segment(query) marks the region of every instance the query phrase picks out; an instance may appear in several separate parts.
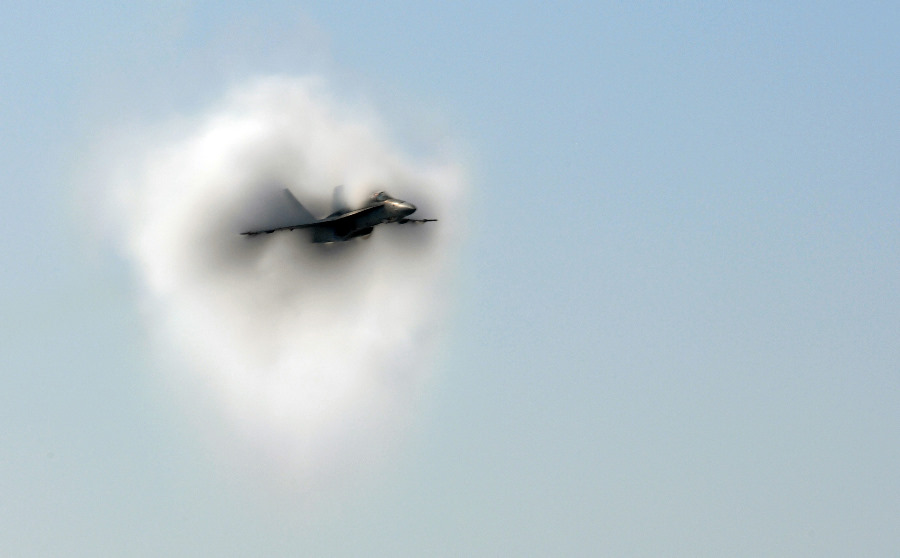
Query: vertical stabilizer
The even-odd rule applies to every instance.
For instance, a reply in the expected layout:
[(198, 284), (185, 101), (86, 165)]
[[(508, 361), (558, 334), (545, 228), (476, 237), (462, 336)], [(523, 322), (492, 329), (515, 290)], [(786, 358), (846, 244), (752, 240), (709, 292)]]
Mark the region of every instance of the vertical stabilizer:
[(332, 203), (332, 215), (349, 212), (350, 208), (347, 202), (343, 185), (339, 185), (334, 188)]
[(289, 189), (284, 189), (283, 191), (293, 210), (303, 222), (303, 225), (317, 220), (300, 202), (292, 193)]

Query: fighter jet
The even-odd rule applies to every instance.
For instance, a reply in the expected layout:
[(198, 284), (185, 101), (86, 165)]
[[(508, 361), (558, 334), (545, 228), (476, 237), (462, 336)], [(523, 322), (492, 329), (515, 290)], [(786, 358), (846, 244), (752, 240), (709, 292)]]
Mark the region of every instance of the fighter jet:
[(393, 197), (384, 191), (373, 193), (363, 207), (356, 209), (349, 208), (343, 200), (343, 191), (341, 187), (336, 187), (333, 196), (333, 212), (322, 219), (316, 219), (293, 195), (289, 190), (285, 189), (284, 193), (302, 219), (304, 223), (263, 230), (244, 231), (241, 235), (252, 236), (285, 230), (292, 231), (296, 229), (312, 229), (312, 242), (317, 243), (339, 242), (369, 235), (373, 232), (375, 226), (385, 223), (395, 223), (399, 224), (431, 222), (438, 219), (411, 219), (407, 217), (417, 210), (413, 204)]

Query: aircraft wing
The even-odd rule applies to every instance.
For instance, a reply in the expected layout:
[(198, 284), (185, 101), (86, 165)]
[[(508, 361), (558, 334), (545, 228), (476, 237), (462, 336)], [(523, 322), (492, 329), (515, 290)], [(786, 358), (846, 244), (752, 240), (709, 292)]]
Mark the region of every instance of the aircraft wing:
[(277, 231), (321, 227), (332, 229), (340, 234), (345, 229), (351, 230), (354, 218), (363, 214), (379, 209), (380, 206), (370, 206), (327, 218), (303, 224), (291, 225), (270, 229), (242, 232), (241, 235), (252, 236), (260, 234), (270, 234)]
[(285, 226), (272, 229), (265, 230), (247, 231), (239, 234), (249, 236), (254, 236), (260, 234), (271, 234), (271, 233), (283, 230), (290, 230), (308, 228), (316, 226), (319, 222), (312, 222), (312, 223), (293, 225)]
[(340, 214), (341, 215), (330, 216), (312, 223), (311, 225), (336, 225), (341, 222), (346, 222), (352, 219), (351, 218), (371, 212), (380, 208), (380, 204), (375, 206), (370, 206)]

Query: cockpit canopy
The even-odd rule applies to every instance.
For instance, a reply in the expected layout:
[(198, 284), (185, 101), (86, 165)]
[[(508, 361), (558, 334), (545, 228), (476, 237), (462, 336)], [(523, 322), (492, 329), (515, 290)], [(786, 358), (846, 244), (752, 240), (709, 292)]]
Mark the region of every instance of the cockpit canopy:
[(380, 191), (373, 195), (373, 200), (379, 202), (383, 202), (387, 200), (393, 198), (389, 194), (383, 191)]

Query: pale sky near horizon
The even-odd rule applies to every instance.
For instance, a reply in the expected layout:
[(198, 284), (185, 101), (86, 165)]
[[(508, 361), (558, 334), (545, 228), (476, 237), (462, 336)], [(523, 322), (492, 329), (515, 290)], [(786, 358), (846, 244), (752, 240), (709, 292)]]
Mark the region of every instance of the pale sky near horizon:
[[(126, 7), (115, 3), (15, 2), (0, 6), (0, 282), (0, 555), (13, 556), (896, 556), (900, 550), (900, 167), (900, 6), (881, 2), (767, 4), (566, 2), (552, 7), (533, 3), (338, 3), (145, 2)], [(237, 82), (266, 74), (322, 75), (348, 98), (364, 98), (403, 135), (448, 135), (470, 163), (469, 219), (452, 298), (452, 316), (434, 380), (407, 441), (377, 473), (314, 500), (264, 487), (205, 448), (179, 394), (166, 391), (136, 293), (133, 272), (89, 220), (93, 200), (83, 181), (103, 170), (89, 148), (112, 130), (120, 133), (202, 111)]]

